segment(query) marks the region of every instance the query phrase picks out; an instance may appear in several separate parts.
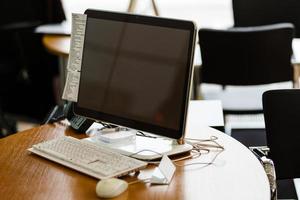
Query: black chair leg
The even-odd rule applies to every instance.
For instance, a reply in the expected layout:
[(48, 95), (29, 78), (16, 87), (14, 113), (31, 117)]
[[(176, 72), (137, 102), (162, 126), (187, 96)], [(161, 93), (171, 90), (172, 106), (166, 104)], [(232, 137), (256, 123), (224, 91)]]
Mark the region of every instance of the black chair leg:
[(277, 195), (278, 199), (298, 199), (294, 184), (293, 179), (286, 179), (282, 180), (277, 180), (277, 187), (278, 193), (277, 191), (278, 197)]
[(10, 120), (8, 121), (5, 117), (3, 113), (0, 108), (0, 138), (2, 138), (6, 136), (17, 132), (16, 123), (16, 121), (14, 120)]

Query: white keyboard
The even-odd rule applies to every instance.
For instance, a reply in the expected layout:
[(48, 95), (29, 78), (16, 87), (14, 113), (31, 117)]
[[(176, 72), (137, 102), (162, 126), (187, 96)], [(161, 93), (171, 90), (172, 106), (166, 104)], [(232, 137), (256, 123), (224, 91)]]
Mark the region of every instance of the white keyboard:
[(43, 157), (71, 168), (78, 171), (99, 179), (102, 179), (122, 176), (146, 167), (147, 163), (136, 159), (125, 156), (107, 149), (103, 147), (97, 146), (89, 142), (81, 140), (71, 137), (64, 136), (59, 138), (37, 144), (32, 146), (32, 148), (28, 149), (31, 152)]

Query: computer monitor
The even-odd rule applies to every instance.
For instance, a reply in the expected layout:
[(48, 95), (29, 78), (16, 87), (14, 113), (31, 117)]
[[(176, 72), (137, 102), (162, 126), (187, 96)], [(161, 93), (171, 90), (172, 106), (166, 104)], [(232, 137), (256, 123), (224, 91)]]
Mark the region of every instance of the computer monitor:
[(78, 100), (74, 107), (75, 114), (101, 121), (176, 139), (182, 138), (184, 134), (189, 99), (196, 29), (194, 23), (187, 21), (129, 14), (87, 9), (85, 13), (87, 17), (85, 37), (84, 43)]

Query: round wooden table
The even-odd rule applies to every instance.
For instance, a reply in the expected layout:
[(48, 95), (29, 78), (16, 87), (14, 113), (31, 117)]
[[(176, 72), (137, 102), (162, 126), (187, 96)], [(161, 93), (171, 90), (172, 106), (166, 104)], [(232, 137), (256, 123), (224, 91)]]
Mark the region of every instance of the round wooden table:
[[(237, 141), (229, 136), (212, 128), (202, 126), (197, 123), (189, 124), (188, 131), (188, 137), (194, 137), (206, 139), (212, 136), (218, 137), (218, 142), (225, 147), (225, 151), (220, 154), (212, 165), (207, 166), (203, 165), (194, 165), (182, 167), (177, 167), (174, 177), (169, 185), (152, 185), (140, 182), (129, 186), (128, 190), (114, 199), (123, 200), (134, 200), (142, 199), (146, 200), (159, 199), (164, 200), (168, 199), (189, 200), (218, 200), (222, 199), (227, 200), (270, 200), (270, 190), (268, 180), (263, 168), (257, 159), (247, 148)], [(98, 180), (95, 179), (35, 155), (29, 153), (26, 149), (37, 143), (64, 135), (69, 135), (81, 138), (86, 136), (83, 134), (76, 134), (71, 130), (64, 126), (59, 124), (53, 125), (45, 125), (10, 136), (0, 140), (0, 180), (0, 189), (1, 199), (28, 199), (32, 200), (55, 199), (90, 199), (98, 199), (95, 192), (95, 187)], [(177, 164), (184, 164), (209, 161), (214, 157), (213, 152), (198, 158), (181, 161)], [(139, 172), (139, 178), (149, 175), (153, 170), (153, 166)], [(136, 180), (136, 176), (127, 176), (122, 178), (129, 182)]]
[(63, 56), (67, 57), (69, 55), (70, 43), (70, 36), (62, 35), (49, 35), (45, 34), (43, 38), (43, 43), (47, 50), (51, 53), (58, 56)]

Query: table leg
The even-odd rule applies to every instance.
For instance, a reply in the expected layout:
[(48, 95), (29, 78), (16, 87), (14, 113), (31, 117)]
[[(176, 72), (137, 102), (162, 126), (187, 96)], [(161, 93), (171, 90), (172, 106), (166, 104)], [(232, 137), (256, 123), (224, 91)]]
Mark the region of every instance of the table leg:
[(200, 84), (200, 67), (202, 66), (198, 65), (195, 65), (194, 68), (193, 75), (192, 90), (193, 94), (192, 92), (192, 99), (193, 99), (197, 100), (202, 99), (200, 94), (198, 88)]
[(299, 80), (300, 76), (300, 64), (296, 63), (294, 64), (293, 65), (293, 75), (294, 75), (293, 79), (294, 77), (293, 82), (293, 87), (296, 88), (300, 88)]
[(132, 13), (134, 10), (136, 6), (136, 0), (130, 0), (127, 10), (127, 12), (128, 12)]
[(159, 13), (158, 8), (155, 2), (155, 0), (152, 0), (152, 5), (154, 12), (156, 16), (159, 16)]
[[(133, 13), (136, 7), (137, 0), (130, 0), (127, 10), (127, 12), (132, 13)], [(159, 13), (158, 8), (155, 2), (155, 0), (151, 0), (151, 2), (153, 9), (155, 15), (158, 16), (159, 16)]]

